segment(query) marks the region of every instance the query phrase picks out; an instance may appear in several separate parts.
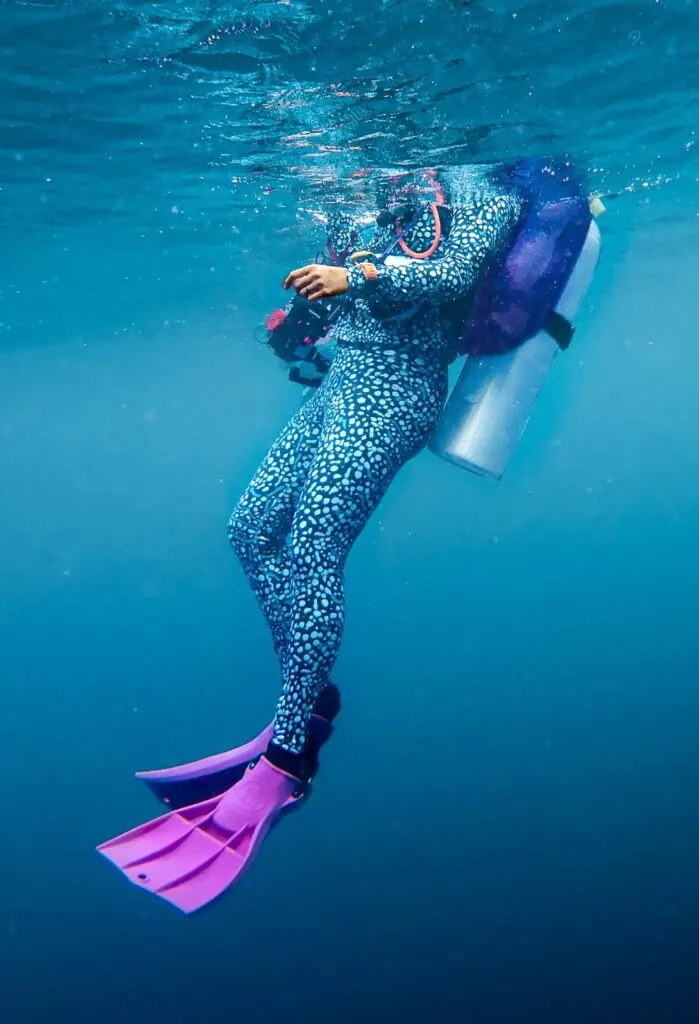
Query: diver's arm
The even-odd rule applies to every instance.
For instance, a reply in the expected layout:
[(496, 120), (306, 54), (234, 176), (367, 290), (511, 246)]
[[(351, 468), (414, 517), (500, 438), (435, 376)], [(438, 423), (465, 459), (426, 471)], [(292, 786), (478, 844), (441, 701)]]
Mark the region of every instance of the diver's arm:
[(475, 195), (467, 202), (454, 207), (451, 228), (441, 257), (428, 260), (413, 260), (406, 266), (393, 266), (353, 264), (348, 268), (349, 295), (393, 302), (448, 301), (459, 297), (474, 286), (489, 257), (503, 245), (521, 214), (521, 201), (517, 195), (482, 193)]

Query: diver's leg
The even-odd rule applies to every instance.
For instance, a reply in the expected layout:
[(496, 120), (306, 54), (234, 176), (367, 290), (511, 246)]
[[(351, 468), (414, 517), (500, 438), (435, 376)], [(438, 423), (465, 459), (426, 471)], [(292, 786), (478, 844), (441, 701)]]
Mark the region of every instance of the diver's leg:
[(239, 559), (269, 625), (275, 650), (283, 668), (290, 615), (290, 589), (291, 579), (288, 540), (296, 502), (320, 441), (323, 414), (322, 399), (318, 390), (299, 410), (284, 429), (266, 456), (240, 499), (229, 520), (228, 531), (229, 540)]
[(399, 379), (394, 371), (386, 373), (379, 359), (373, 369), (364, 355), (355, 372), (349, 367), (329, 407), (319, 446), (299, 498), (291, 530), (291, 615), (283, 688), (275, 718), (273, 739), (267, 754), (283, 769), (293, 771), (293, 756), (302, 754), (313, 703), (326, 685), (338, 653), (344, 625), (344, 567), (348, 553), (401, 466), (424, 446), (438, 417), (444, 397), (441, 379), (431, 385), (422, 380)]

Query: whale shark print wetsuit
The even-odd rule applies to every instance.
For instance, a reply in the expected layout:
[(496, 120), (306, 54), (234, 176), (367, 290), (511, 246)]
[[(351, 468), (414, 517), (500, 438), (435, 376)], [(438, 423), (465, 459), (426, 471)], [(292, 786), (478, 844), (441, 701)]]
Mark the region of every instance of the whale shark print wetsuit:
[[(332, 334), (338, 350), (325, 380), (290, 421), (268, 453), (236, 507), (229, 524), (229, 537), (268, 621), (281, 666), (283, 686), (275, 716), (273, 745), (290, 754), (302, 754), (313, 705), (328, 683), (342, 637), (344, 617), (343, 575), (347, 554), (401, 467), (424, 447), (441, 414), (447, 388), (449, 339), (441, 331), (439, 305), (471, 291), (486, 261), (504, 245), (521, 211), (519, 198), (485, 189), (451, 207), (451, 226), (431, 258), (411, 261), (409, 266), (378, 266), (372, 280), (358, 264), (348, 264), (349, 293)], [(435, 240), (435, 222), (430, 206), (421, 203), (412, 222), (403, 228), (405, 244), (413, 251), (426, 252)], [(346, 223), (339, 218), (329, 226), (329, 241), (336, 253), (357, 246)], [(380, 254), (396, 242), (396, 226), (376, 229), (370, 248)]]

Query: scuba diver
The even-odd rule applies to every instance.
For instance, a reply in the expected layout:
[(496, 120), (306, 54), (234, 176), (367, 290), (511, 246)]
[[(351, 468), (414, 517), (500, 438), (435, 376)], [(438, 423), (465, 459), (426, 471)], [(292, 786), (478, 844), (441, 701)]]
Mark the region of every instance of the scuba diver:
[[(341, 695), (330, 679), (341, 642), (344, 622), (344, 569), (349, 552), (401, 468), (428, 444), (440, 421), (448, 391), (448, 367), (463, 346), (463, 336), (482, 280), (508, 271), (507, 255), (529, 222), (526, 196), (514, 179), (473, 182), (453, 171), (439, 182), (433, 172), (421, 172), (405, 183), (397, 182), (382, 206), (370, 241), (351, 217), (336, 214), (328, 220), (328, 256), (291, 271), (283, 283), (296, 297), (266, 320), (272, 349), (292, 366), (290, 377), (315, 389), (276, 439), (232, 512), (227, 534), (268, 623), (280, 667), (281, 691), (272, 723), (250, 743), (225, 753), (175, 768), (138, 774), (172, 811), (97, 848), (132, 881), (188, 913), (206, 905), (240, 877), (280, 814), (302, 800), (318, 767), (319, 749), (331, 734)], [(560, 272), (540, 307), (534, 330), (549, 334), (562, 349), (570, 339), (566, 317), (554, 311), (567, 277)], [(579, 254), (590, 225), (586, 201), (584, 218), (577, 204), (575, 246), (567, 246), (567, 275)], [(322, 342), (329, 332), (336, 351), (332, 360), (324, 358)], [(496, 329), (506, 332), (500, 317)]]

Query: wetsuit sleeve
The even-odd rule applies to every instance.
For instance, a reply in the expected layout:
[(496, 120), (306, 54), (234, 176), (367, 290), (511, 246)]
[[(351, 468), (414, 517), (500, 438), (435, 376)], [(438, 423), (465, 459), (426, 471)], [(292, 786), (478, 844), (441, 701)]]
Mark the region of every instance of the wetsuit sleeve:
[(521, 214), (521, 201), (516, 195), (475, 194), (469, 202), (454, 207), (451, 228), (442, 254), (439, 258), (421, 261), (415, 259), (409, 266), (377, 267), (375, 277), (367, 280), (360, 266), (354, 265), (348, 270), (351, 296), (398, 302), (432, 301), (438, 303), (452, 300), (470, 290), (475, 284), (488, 258), (503, 245)]
[(337, 211), (329, 214), (326, 232), (326, 245), (322, 262), (331, 265), (344, 265), (351, 253), (361, 248), (362, 240), (359, 222), (351, 215)]

